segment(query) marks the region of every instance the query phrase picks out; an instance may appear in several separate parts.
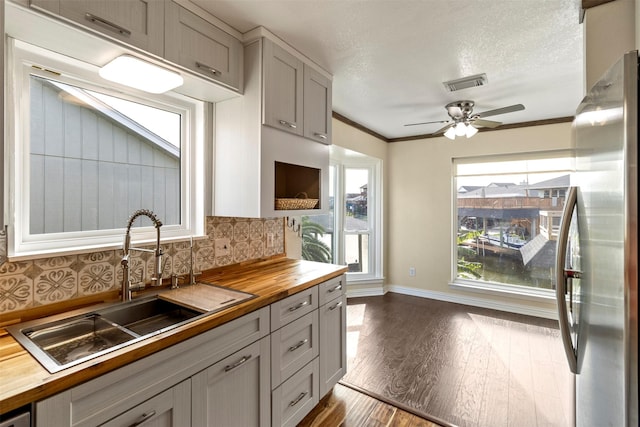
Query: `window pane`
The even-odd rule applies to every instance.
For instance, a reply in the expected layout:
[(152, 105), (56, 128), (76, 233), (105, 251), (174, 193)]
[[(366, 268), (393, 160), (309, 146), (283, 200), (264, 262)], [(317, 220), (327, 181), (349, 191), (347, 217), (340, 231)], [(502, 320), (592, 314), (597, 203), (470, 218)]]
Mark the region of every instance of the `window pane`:
[(36, 234), (113, 229), (124, 227), (130, 214), (138, 209), (145, 208), (153, 210), (165, 224), (180, 224), (180, 155), (181, 115), (172, 112), (35, 76), (30, 76), (30, 234)]
[(548, 289), (553, 289), (556, 241), (559, 223), (565, 199), (565, 191), (569, 184), (569, 174), (565, 172), (508, 175), (494, 176), (486, 175), (458, 178), (457, 211), (458, 218), (457, 241), (457, 277), (475, 280)]
[(349, 272), (369, 273), (369, 234), (345, 234), (345, 260), (347, 264)]
[(335, 201), (335, 179), (336, 167), (331, 165), (329, 169), (329, 213), (325, 215), (302, 216), (302, 259), (313, 261), (329, 263), (333, 263), (335, 259), (336, 255), (334, 243), (335, 237), (334, 229), (335, 217), (334, 215)]
[(363, 169), (345, 168), (345, 231), (365, 231), (369, 229), (368, 222), (368, 207), (367, 194), (369, 177), (369, 173), (368, 169)]

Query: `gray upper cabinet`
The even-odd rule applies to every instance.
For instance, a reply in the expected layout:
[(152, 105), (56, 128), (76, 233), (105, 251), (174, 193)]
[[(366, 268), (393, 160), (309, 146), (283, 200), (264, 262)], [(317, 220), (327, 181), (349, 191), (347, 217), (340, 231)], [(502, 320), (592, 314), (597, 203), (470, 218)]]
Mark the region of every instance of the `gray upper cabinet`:
[(268, 39), (265, 39), (263, 53), (264, 77), (263, 124), (317, 141), (326, 144), (331, 144), (331, 128), (332, 84), (331, 79)]
[(193, 71), (205, 77), (224, 84), (238, 91), (242, 90), (241, 68), (243, 47), (240, 41), (231, 35), (198, 16), (175, 3), (171, 1), (166, 3), (165, 28), (165, 58), (170, 61)]
[(302, 61), (269, 40), (265, 38), (263, 51), (264, 75), (264, 92), (263, 123), (267, 125), (299, 135), (303, 135), (303, 72), (304, 65)]
[(70, 20), (95, 30), (103, 34), (144, 50), (151, 53), (162, 56), (164, 49), (164, 2), (156, 0), (133, 0), (123, 1), (101, 0), (30, 0), (30, 6), (57, 14)]
[(331, 144), (331, 125), (332, 103), (332, 91), (331, 80), (309, 66), (305, 64), (304, 69), (304, 137), (326, 144)]

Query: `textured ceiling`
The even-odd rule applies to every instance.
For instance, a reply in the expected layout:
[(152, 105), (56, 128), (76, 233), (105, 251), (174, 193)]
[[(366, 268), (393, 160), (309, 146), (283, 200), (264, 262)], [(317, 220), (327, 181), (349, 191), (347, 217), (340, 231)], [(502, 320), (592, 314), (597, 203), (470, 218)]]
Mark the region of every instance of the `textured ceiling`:
[[(508, 124), (572, 116), (583, 94), (583, 29), (579, 21), (580, 0), (244, 0), (190, 0), (244, 34), (261, 24), (333, 74), (333, 110), (338, 113), (388, 138), (430, 134), (440, 128), (440, 124), (407, 127), (403, 124), (448, 119), (444, 105), (454, 100), (475, 100), (475, 113), (520, 103), (525, 106), (525, 110), (489, 118)], [(486, 72), (488, 85), (454, 92), (445, 91), (443, 81)]]

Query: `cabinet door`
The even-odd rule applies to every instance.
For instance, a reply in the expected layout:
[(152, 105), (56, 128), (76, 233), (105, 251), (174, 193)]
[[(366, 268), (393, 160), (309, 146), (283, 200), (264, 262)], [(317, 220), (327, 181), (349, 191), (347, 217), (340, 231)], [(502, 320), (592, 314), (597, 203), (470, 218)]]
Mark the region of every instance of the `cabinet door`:
[[(62, 16), (98, 31), (104, 34), (157, 55), (162, 55), (164, 50), (164, 2), (156, 0), (132, 0), (124, 1), (102, 0), (60, 0), (58, 13)], [(45, 3), (40, 0), (39, 3)]]
[(111, 420), (101, 425), (101, 427), (127, 427), (137, 425), (148, 427), (182, 427), (191, 425), (191, 408), (190, 404), (191, 396), (191, 380), (186, 380), (144, 402)]
[(270, 384), (269, 337), (265, 337), (192, 377), (192, 414), (194, 426), (269, 426), (270, 416)]
[(335, 299), (320, 307), (320, 358), (320, 397), (324, 396), (346, 373), (346, 295), (343, 294), (340, 298)]
[(267, 39), (263, 39), (263, 50), (264, 72), (263, 80), (264, 88), (263, 123), (270, 126), (299, 135), (303, 135), (303, 62), (282, 48)]
[(241, 90), (241, 75), (242, 43), (234, 37), (173, 2), (168, 2), (166, 12), (166, 35), (165, 58), (209, 78), (225, 84), (237, 90)]
[(304, 136), (310, 139), (326, 144), (331, 144), (332, 91), (332, 85), (331, 80), (309, 66), (305, 64), (304, 69)]

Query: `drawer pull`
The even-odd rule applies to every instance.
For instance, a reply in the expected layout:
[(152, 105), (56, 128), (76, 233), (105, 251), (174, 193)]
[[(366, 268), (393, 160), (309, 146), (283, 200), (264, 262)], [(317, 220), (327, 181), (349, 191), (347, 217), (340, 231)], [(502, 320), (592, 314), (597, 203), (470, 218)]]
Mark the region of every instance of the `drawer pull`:
[(155, 416), (156, 412), (155, 410), (150, 411), (152, 412), (147, 413), (143, 413), (138, 421), (130, 425), (130, 427), (134, 427), (142, 425), (144, 423), (154, 416)]
[(309, 392), (302, 392), (297, 398), (290, 402), (289, 406), (292, 407), (298, 404), (308, 393)]
[(214, 75), (220, 75), (221, 73), (220, 71), (214, 68), (202, 63), (198, 62), (196, 62), (196, 67), (210, 73)]
[(251, 354), (241, 358), (240, 360), (231, 365), (228, 365), (224, 368), (225, 372), (228, 372), (240, 366), (246, 362), (250, 359), (251, 359), (252, 355)]
[(342, 284), (338, 284), (338, 285), (332, 288), (327, 291), (328, 293), (332, 293), (334, 292), (342, 289)]
[(308, 343), (308, 339), (305, 339), (290, 347), (289, 348), (289, 352), (292, 352), (296, 350), (305, 344)]
[(327, 135), (322, 133), (315, 132), (314, 135), (314, 136), (323, 140), (325, 140), (327, 139)]
[(309, 303), (308, 301), (304, 301), (294, 306), (289, 308), (289, 312), (293, 312), (305, 306), (309, 305)]
[(333, 305), (334, 306), (329, 307), (330, 310), (334, 310), (339, 307), (342, 306), (342, 301), (340, 301)]
[(284, 120), (279, 120), (279, 123), (284, 126), (287, 127), (294, 129), (298, 128), (296, 127), (298, 126), (294, 123), (288, 122)]
[(109, 21), (87, 12), (85, 15), (85, 19), (92, 22), (103, 26), (124, 36), (130, 37), (132, 32), (116, 24)]

